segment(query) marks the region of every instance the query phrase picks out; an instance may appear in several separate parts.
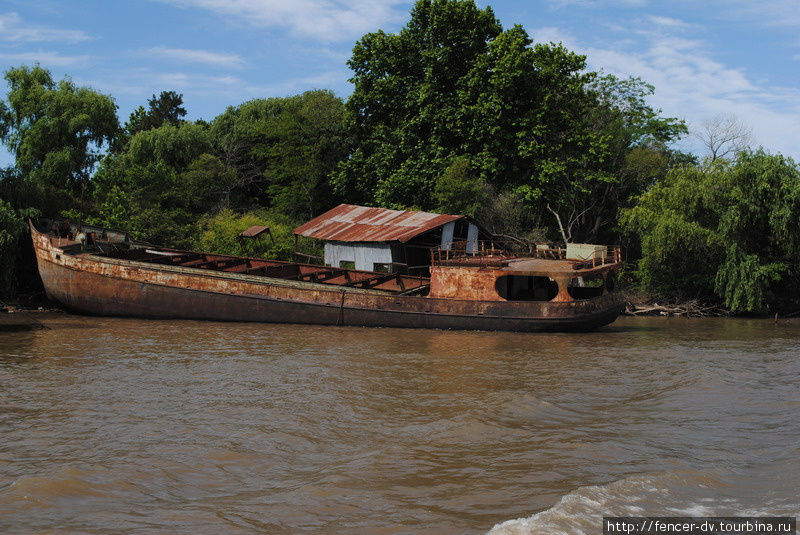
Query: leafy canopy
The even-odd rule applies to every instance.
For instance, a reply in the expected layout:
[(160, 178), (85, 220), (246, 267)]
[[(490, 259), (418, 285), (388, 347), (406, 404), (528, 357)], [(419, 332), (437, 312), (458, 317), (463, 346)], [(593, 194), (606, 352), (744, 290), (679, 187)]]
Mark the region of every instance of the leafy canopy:
[(141, 105), (133, 111), (130, 116), (128, 121), (125, 125), (125, 130), (127, 135), (131, 136), (141, 131), (157, 128), (165, 124), (176, 126), (180, 125), (188, 111), (183, 106), (183, 95), (172, 91), (162, 91), (157, 98), (154, 94), (148, 101), (148, 110)]
[(290, 97), (251, 100), (236, 107), (230, 107), (213, 121), (211, 128), (217, 152), (227, 165), (236, 170), (241, 180), (243, 196), (264, 206), (268, 205), (292, 217), (303, 219), (312, 217), (336, 204), (328, 178), (339, 162), (346, 158), (348, 147), (344, 121), (345, 113), (344, 103), (329, 90), (316, 90)]
[[(486, 185), (499, 196), (521, 199), (529, 212), (547, 213), (546, 206), (563, 215), (584, 239), (596, 239), (601, 228), (616, 220), (616, 208), (654, 179), (636, 174), (649, 168), (631, 166), (622, 177), (628, 153), (635, 148), (662, 156), (666, 143), (687, 132), (683, 122), (663, 116), (645, 102), (654, 89), (637, 78), (624, 80), (587, 71), (586, 58), (554, 43), (535, 45), (521, 25), (504, 30), (490, 8), (480, 9), (473, 0), (417, 0), (405, 27), (397, 35), (379, 31), (365, 35), (357, 42), (348, 64), (353, 72), (354, 91), (347, 103), (354, 148), (332, 179), (337, 192), (350, 201), (399, 208), (437, 209), (460, 206), (453, 202), (461, 192), (478, 202)], [(469, 173), (460, 173), (466, 182), (455, 179), (453, 162), (463, 162)], [(473, 210), (472, 200), (460, 209)]]
[(119, 125), (116, 114), (116, 106), (112, 98), (87, 88), (77, 86), (68, 78), (55, 83), (48, 71), (38, 66), (31, 68), (23, 66), (6, 71), (5, 78), (9, 86), (7, 101), (0, 101), (0, 138), (15, 158), (15, 167), (21, 178), (32, 187), (41, 189), (49, 199), (40, 201), (50, 210), (71, 205), (74, 197), (83, 198), (88, 188), (91, 175), (104, 150), (119, 132)]
[(662, 183), (657, 184), (639, 198), (635, 206), (622, 212), (621, 221), (624, 229), (639, 236), (642, 244), (642, 257), (638, 265), (638, 274), (645, 289), (668, 294), (690, 296), (717, 296), (730, 309), (736, 311), (763, 311), (800, 290), (800, 234), (796, 223), (800, 220), (800, 167), (790, 159), (760, 151), (752, 152), (744, 151), (734, 161), (718, 160), (702, 167), (685, 167), (674, 169)]

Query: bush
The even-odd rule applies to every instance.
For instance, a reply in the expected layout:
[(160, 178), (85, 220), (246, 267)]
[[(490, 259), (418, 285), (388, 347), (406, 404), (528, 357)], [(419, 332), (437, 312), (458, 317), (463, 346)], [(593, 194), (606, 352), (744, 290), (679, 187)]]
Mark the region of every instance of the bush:
[[(195, 249), (223, 254), (284, 260), (292, 260), (296, 240), (292, 231), (296, 226), (293, 221), (284, 215), (263, 211), (257, 211), (238, 214), (226, 208), (213, 215), (205, 217), (199, 222), (200, 232), (194, 244)], [(262, 235), (254, 239), (243, 239), (238, 237), (239, 233), (255, 225), (268, 226), (272, 235)], [(300, 252), (321, 257), (321, 248), (318, 242), (312, 243), (305, 240), (299, 243)]]

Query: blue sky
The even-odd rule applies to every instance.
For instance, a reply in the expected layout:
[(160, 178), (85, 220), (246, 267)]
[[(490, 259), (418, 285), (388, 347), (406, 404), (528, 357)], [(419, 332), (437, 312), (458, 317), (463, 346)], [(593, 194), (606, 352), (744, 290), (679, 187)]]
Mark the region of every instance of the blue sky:
[[(394, 33), (406, 22), (412, 2), (391, 0), (183, 0), (1, 0), (0, 5), (0, 68), (39, 63), (59, 78), (69, 74), (78, 85), (85, 85), (115, 97), (123, 123), (133, 109), (164, 89), (182, 93), (190, 119), (212, 119), (226, 108), (254, 98), (291, 95), (313, 88), (329, 88), (345, 99), (352, 91), (346, 62), (355, 41), (364, 33), (381, 29)], [(536, 41), (555, 41), (588, 56), (589, 67), (622, 76), (639, 76), (657, 87), (651, 103), (667, 115), (684, 118), (693, 129), (719, 113), (732, 113), (752, 130), (753, 144), (800, 159), (800, 8), (796, 0), (664, 0), (499, 0), (479, 6), (491, 5), (504, 27), (521, 24)], [(700, 145), (690, 137), (678, 147), (701, 153)], [(0, 155), (3, 166), (10, 162), (8, 153)]]

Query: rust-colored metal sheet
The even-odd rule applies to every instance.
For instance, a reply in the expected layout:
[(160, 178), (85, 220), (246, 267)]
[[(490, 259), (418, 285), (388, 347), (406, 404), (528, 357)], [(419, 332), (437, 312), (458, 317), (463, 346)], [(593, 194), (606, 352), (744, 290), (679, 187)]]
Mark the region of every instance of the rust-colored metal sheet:
[(464, 219), (464, 215), (452, 215), (413, 211), (404, 211), (342, 204), (294, 229), (295, 234), (323, 240), (347, 242), (405, 242), (421, 234), (457, 220)]
[(249, 238), (254, 238), (266, 232), (270, 232), (269, 227), (256, 225), (245, 230), (239, 234), (240, 237)]

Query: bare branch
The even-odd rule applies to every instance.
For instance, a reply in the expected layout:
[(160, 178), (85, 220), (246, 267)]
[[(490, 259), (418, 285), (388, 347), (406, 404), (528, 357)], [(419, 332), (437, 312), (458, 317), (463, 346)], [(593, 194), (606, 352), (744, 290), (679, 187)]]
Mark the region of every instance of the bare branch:
[(736, 115), (729, 113), (723, 113), (703, 122), (699, 131), (695, 132), (695, 137), (701, 141), (707, 150), (712, 161), (721, 158), (732, 156), (746, 149), (752, 142), (752, 129), (739, 120)]
[(553, 213), (556, 218), (562, 237), (564, 241), (565, 245), (569, 243), (570, 236), (568, 236), (565, 230), (560, 217), (558, 213), (550, 207), (549, 202), (546, 207), (552, 213)]

